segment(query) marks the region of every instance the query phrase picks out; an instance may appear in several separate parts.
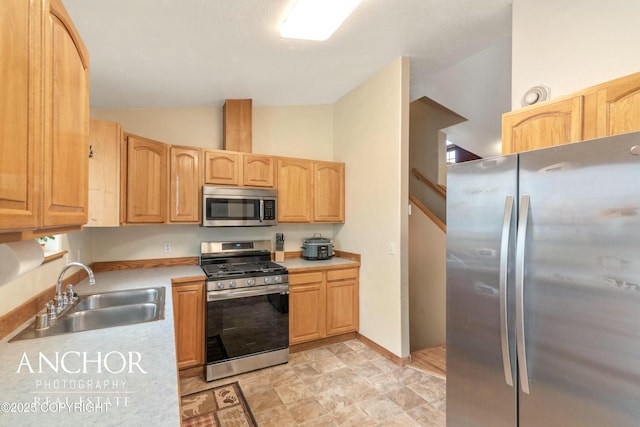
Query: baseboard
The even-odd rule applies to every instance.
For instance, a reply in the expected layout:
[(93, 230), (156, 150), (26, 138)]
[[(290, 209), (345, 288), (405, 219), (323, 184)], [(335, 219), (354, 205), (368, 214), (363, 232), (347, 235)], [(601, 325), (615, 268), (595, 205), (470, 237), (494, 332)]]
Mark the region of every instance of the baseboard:
[(380, 354), (394, 363), (399, 366), (405, 366), (409, 364), (411, 360), (410, 356), (402, 358), (396, 355), (373, 341), (359, 333), (357, 333), (357, 339), (365, 344)]
[(195, 377), (199, 376), (203, 378), (204, 378), (205, 373), (206, 365), (199, 365), (201, 366), (197, 366), (188, 368), (180, 369), (179, 372), (179, 378)]
[(298, 344), (290, 345), (289, 350), (290, 353), (294, 353), (312, 349), (331, 344), (347, 341), (352, 339), (356, 339), (356, 332), (347, 333), (322, 339), (307, 342)]

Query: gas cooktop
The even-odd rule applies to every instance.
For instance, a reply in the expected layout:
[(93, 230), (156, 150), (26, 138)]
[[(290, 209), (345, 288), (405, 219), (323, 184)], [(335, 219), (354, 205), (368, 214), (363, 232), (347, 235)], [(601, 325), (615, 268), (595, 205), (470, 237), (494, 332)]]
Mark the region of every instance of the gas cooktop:
[(288, 272), (286, 268), (271, 261), (271, 242), (267, 240), (260, 241), (212, 242), (201, 242), (201, 248), (200, 265), (208, 278), (207, 291), (216, 291), (228, 289), (275, 284), (288, 284)]

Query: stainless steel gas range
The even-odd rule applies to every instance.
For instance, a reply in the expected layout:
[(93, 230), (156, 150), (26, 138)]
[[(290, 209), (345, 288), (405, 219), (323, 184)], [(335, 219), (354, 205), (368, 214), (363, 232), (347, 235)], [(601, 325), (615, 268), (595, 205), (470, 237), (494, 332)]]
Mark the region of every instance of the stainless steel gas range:
[(271, 243), (268, 239), (259, 241), (201, 242), (200, 265), (207, 276), (206, 335), (206, 380), (210, 381), (254, 370), (287, 362), (289, 353), (289, 282), (286, 268), (271, 261)]

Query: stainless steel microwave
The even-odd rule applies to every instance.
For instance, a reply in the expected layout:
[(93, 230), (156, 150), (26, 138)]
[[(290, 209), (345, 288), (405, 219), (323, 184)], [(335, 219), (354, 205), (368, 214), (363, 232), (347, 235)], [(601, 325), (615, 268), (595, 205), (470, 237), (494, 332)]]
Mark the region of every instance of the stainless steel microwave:
[(272, 189), (243, 188), (231, 187), (203, 186), (202, 221), (202, 226), (211, 227), (240, 226), (271, 226), (277, 224), (277, 191)]

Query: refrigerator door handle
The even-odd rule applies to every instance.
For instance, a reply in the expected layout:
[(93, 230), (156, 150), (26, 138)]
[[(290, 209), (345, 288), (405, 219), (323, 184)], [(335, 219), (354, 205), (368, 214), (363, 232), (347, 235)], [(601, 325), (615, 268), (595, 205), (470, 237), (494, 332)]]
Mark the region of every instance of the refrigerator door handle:
[(506, 385), (513, 386), (513, 376), (511, 366), (510, 352), (508, 334), (508, 320), (507, 287), (508, 269), (509, 249), (511, 232), (512, 216), (514, 201), (513, 196), (510, 195), (505, 198), (505, 204), (501, 239), (500, 256), (499, 293), (500, 298), (499, 302), (500, 308), (500, 331), (502, 354), (502, 359)]
[(530, 200), (530, 196), (526, 194), (521, 196), (519, 215), (516, 250), (516, 281), (515, 285), (516, 309), (516, 343), (518, 363), (520, 386), (523, 393), (530, 394), (526, 352), (524, 317), (524, 275), (525, 253)]

